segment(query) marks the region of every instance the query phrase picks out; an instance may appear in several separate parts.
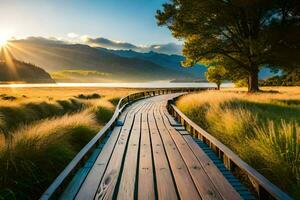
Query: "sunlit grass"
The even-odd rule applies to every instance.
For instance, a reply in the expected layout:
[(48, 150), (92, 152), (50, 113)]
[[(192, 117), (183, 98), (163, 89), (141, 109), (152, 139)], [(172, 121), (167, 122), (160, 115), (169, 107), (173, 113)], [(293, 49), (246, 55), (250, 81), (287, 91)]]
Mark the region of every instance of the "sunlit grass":
[(107, 81), (108, 78), (111, 77), (111, 74), (97, 71), (89, 70), (61, 70), (63, 71), (59, 71), (53, 72), (51, 73), (51, 77), (58, 82), (77, 82), (87, 81), (91, 82)]
[(47, 119), (35, 124), (26, 126), (13, 133), (12, 145), (0, 149), (0, 163), (1, 170), (0, 174), (1, 178), (0, 197), (8, 199), (12, 199), (14, 195), (18, 199), (38, 198), (43, 190), (73, 157), (94, 135), (98, 131), (100, 127), (96, 122), (92, 114), (84, 113), (80, 113), (72, 115), (65, 115), (65, 116), (53, 119)]
[[(135, 91), (127, 89), (76, 88), (1, 88), (0, 94), (17, 97), (13, 101), (0, 99), (0, 199), (37, 199), (59, 173), (76, 154), (101, 128), (106, 123), (107, 123), (113, 114), (116, 105), (111, 102)], [(97, 93), (97, 98), (77, 98), (78, 96), (91, 97), (95, 97)]]
[(187, 116), (217, 138), (240, 156), (244, 160), (263, 174), (277, 185), (295, 197), (299, 196), (300, 186), (300, 102), (300, 87), (292, 88), (264, 88), (264, 90), (274, 90), (279, 89), (279, 93), (267, 93), (249, 94), (237, 89), (221, 91), (210, 91), (187, 95), (179, 99), (176, 104)]

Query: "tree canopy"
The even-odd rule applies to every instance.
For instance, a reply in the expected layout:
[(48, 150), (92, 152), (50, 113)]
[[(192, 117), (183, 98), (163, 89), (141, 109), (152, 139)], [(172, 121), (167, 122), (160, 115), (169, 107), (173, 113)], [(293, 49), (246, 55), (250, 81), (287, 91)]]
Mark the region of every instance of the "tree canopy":
[(209, 67), (208, 70), (205, 75), (206, 75), (206, 79), (210, 82), (215, 83), (217, 84), (217, 88), (220, 89), (220, 86), (222, 82), (226, 79), (226, 69), (225, 71), (224, 67), (220, 66), (219, 67), (211, 66), (213, 67)]
[(300, 67), (300, 1), (296, 0), (173, 0), (168, 3), (163, 4), (163, 9), (157, 11), (156, 17), (158, 21), (158, 25), (166, 25), (172, 32), (175, 37), (180, 39), (184, 39), (184, 46), (183, 53), (186, 58), (184, 66), (191, 66), (198, 62), (218, 62), (218, 66), (224, 66), (231, 74), (235, 78), (248, 78), (248, 90), (253, 92), (258, 90), (258, 71), (264, 66), (268, 66), (272, 68), (291, 69)]

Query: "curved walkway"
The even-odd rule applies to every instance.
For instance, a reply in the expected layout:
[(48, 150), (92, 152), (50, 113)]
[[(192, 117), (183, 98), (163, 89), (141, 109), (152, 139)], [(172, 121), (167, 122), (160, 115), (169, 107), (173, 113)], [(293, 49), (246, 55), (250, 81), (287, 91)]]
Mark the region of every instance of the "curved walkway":
[[(180, 199), (228, 199), (232, 200), (237, 199), (242, 199), (241, 195), (230, 183), (211, 159), (184, 128), (178, 124), (169, 114), (166, 109), (167, 101), (179, 95), (178, 93), (157, 96), (141, 100), (134, 103), (127, 107), (120, 117), (116, 127), (112, 131), (110, 135), (101, 150), (79, 189), (75, 194), (75, 199), (81, 200), (98, 199)], [(67, 199), (68, 194), (64, 193), (61, 199)]]

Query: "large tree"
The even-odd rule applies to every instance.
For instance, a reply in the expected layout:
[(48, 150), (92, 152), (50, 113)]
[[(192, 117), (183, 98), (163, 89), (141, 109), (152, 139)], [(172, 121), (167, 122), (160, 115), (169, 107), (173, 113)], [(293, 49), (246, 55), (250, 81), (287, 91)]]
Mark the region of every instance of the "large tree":
[(299, 68), (300, 64), (300, 0), (172, 0), (168, 3), (163, 4), (163, 9), (157, 11), (156, 17), (158, 21), (158, 25), (166, 25), (172, 32), (175, 37), (180, 39), (184, 39), (184, 46), (183, 53), (186, 58), (184, 65), (190, 66), (203, 60), (215, 62), (214, 60), (218, 60), (219, 66), (223, 66), (232, 73), (233, 77), (248, 78), (248, 91), (253, 92), (258, 91), (258, 73), (261, 67), (266, 66), (277, 68)]

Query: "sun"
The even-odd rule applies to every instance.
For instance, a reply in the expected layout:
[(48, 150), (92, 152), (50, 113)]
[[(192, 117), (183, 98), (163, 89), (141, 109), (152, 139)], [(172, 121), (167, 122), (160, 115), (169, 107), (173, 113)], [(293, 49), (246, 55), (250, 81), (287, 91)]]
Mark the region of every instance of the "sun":
[(7, 43), (10, 38), (10, 35), (8, 33), (4, 32), (1, 33), (0, 31), (0, 47), (4, 47)]

